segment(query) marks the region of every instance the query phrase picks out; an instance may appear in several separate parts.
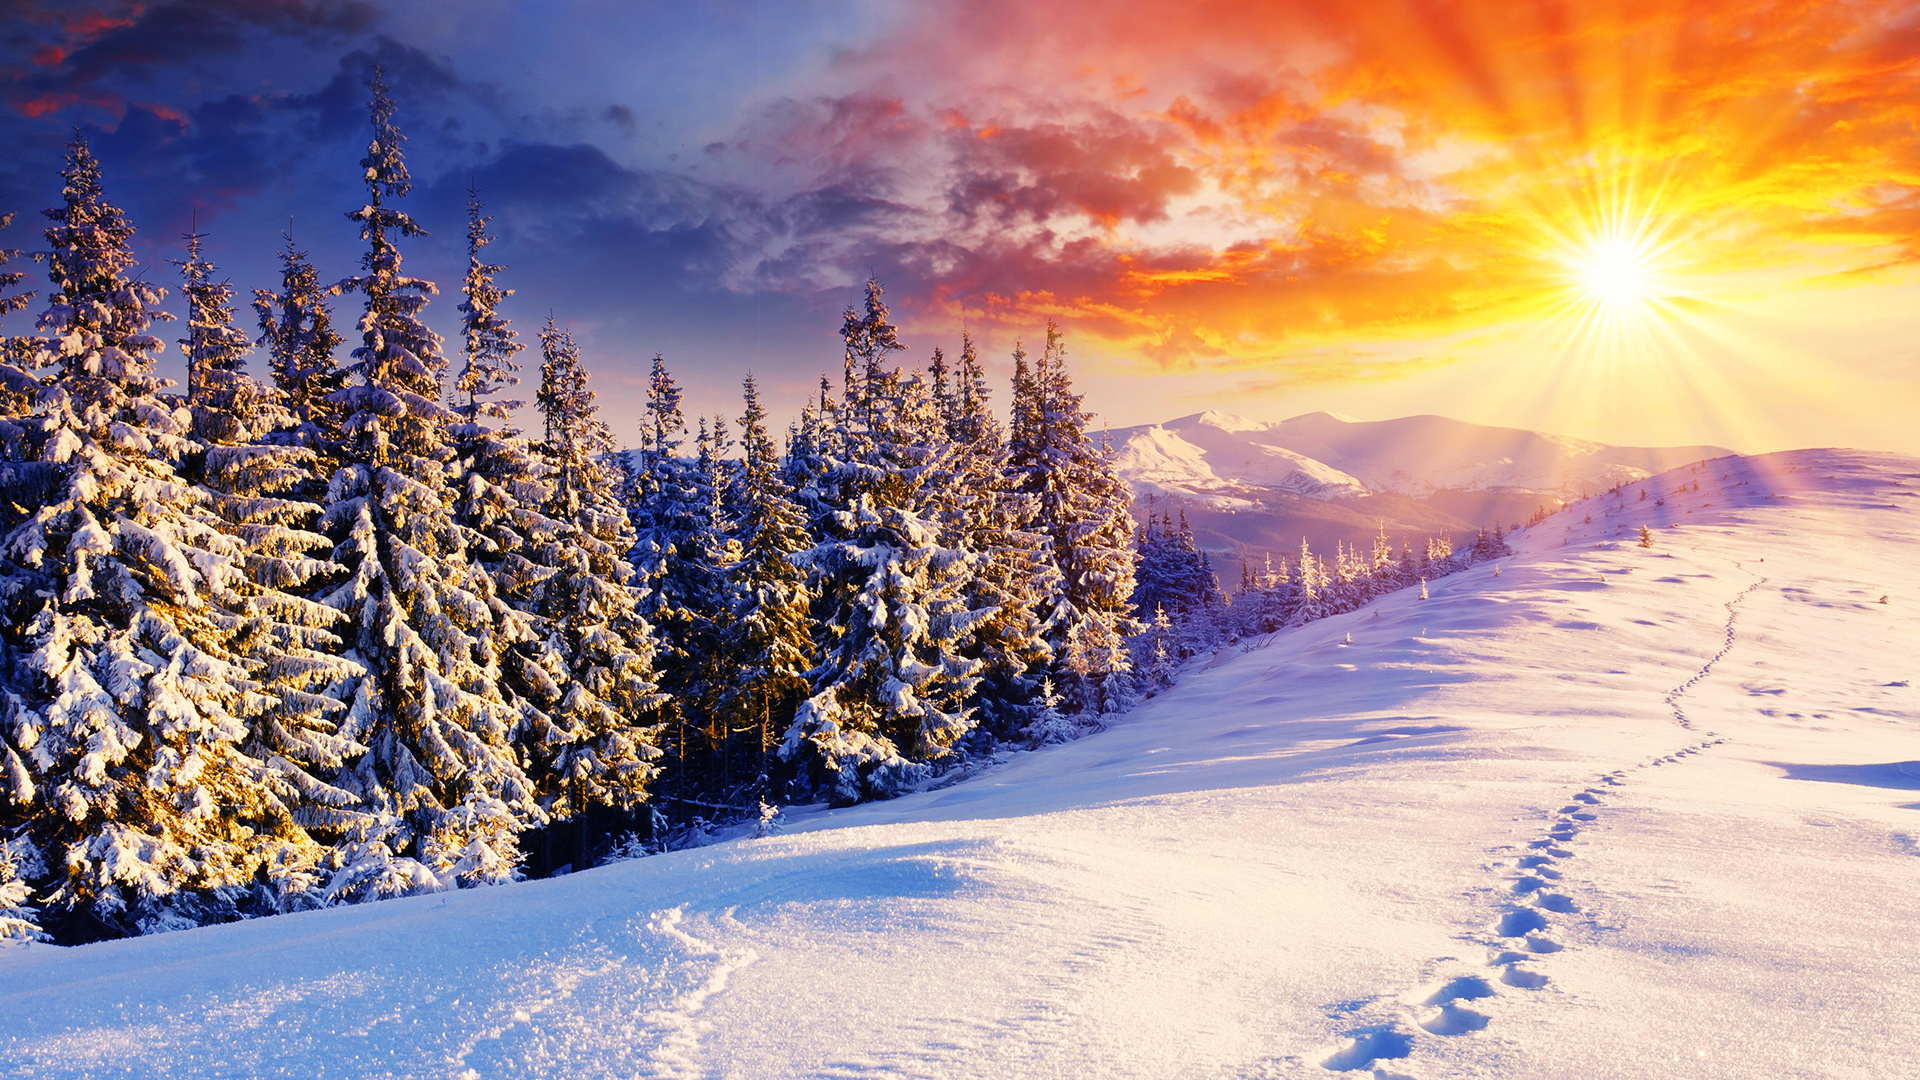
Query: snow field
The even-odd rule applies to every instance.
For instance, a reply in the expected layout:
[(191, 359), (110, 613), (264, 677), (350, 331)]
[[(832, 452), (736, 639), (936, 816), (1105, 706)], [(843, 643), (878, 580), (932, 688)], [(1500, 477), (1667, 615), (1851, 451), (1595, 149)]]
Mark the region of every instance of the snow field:
[(844, 810), (794, 810), (787, 833), (620, 864), (566, 877), (85, 946), (0, 949), (0, 1076), (821, 1077), (1397, 1077), (1895, 1077), (1913, 1071), (1920, 957), (1920, 698), (1920, 591), (1912, 569), (1920, 543), (1920, 460), (1811, 450), (1681, 469), (1554, 516), (1516, 541), (1516, 556), (1381, 601), (1217, 656), (1101, 735), (1008, 760), (965, 784)]

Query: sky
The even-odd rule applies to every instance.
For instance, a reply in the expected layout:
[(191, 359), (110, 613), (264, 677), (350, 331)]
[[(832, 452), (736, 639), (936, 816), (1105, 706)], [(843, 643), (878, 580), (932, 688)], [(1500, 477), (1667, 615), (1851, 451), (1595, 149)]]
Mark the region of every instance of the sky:
[[(694, 412), (739, 414), (738, 380), (751, 369), (779, 415), (839, 366), (838, 317), (870, 274), (882, 280), (915, 364), (970, 333), (995, 374), (1058, 322), (1088, 408), (1118, 427), (1214, 408), (1268, 421), (1322, 409), (1371, 420), (1425, 412), (1625, 444), (1715, 444), (1746, 452), (1831, 444), (1920, 452), (1920, 6), (1820, 0), (1156, 3), (1133, 0), (977, 0), (964, 4), (726, 0), (689, 4), (223, 0), (159, 3), (0, 1), (0, 210), (19, 213), (0, 246), (33, 249), (58, 191), (62, 146), (81, 129), (102, 161), (108, 195), (131, 213), (147, 277), (173, 284), (184, 231), (197, 227), (243, 298), (273, 282), (284, 229), (331, 280), (356, 272), (367, 70), (386, 66), (416, 187), (403, 204), (432, 234), (404, 248), (409, 270), (441, 284), (428, 320), (455, 342), (469, 184), (491, 212), (510, 315), (527, 340), (549, 314), (576, 333), (615, 432), (631, 432), (651, 356), (664, 353)], [(33, 308), (3, 325), (27, 333)]]

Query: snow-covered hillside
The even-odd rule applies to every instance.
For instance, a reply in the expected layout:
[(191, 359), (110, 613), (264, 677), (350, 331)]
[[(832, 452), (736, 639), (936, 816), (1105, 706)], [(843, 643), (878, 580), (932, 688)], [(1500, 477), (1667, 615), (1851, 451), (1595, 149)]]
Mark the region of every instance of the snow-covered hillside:
[(975, 780), (883, 804), (801, 813), (786, 834), (640, 860), (560, 878), (84, 946), (0, 946), (0, 1076), (787, 1077), (1326, 1077), (1354, 1068), (1382, 1077), (1879, 1078), (1911, 1075), (1920, 1053), (1920, 902), (1920, 460), (1865, 452), (1811, 451), (1708, 463), (1578, 504), (1514, 539), (1518, 554), (1410, 592), (1213, 657), (1106, 733), (1009, 760)]
[(1161, 424), (1119, 429), (1111, 433), (1119, 470), (1139, 494), (1172, 495), (1222, 509), (1253, 507), (1282, 494), (1327, 500), (1378, 493), (1425, 497), (1437, 491), (1509, 491), (1573, 497), (1639, 479), (1680, 464), (1729, 453), (1716, 447), (1628, 448), (1516, 429), (1489, 427), (1427, 415), (1367, 423), (1327, 413), (1313, 413), (1270, 424), (1211, 410)]

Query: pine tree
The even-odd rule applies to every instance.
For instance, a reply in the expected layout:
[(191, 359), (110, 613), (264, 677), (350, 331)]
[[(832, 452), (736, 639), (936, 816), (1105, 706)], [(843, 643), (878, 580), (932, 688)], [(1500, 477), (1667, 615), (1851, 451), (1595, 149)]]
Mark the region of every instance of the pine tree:
[[(32, 345), (30, 339), (0, 337), (0, 394), (0, 417), (15, 415), (26, 403), (23, 399), (37, 393), (37, 386), (22, 369), (31, 366)], [(0, 317), (23, 310), (31, 303), (36, 291), (14, 292), (27, 276), (27, 271), (8, 269), (13, 261), (23, 254), (19, 249), (0, 248)], [(0, 213), (0, 232), (12, 226), (15, 213)]]
[(650, 594), (646, 613), (656, 625), (671, 617), (671, 598), (657, 588), (675, 551), (675, 518), (691, 499), (685, 488), (684, 470), (675, 455), (686, 426), (680, 407), (681, 393), (662, 356), (654, 355), (640, 428), (641, 444), (635, 456), (628, 506), (637, 537), (631, 558)]
[(649, 378), (631, 511), (637, 529), (632, 561), (648, 591), (643, 612), (658, 634), (661, 652), (662, 690), (669, 695), (665, 749), (669, 757), (673, 798), (690, 799), (695, 783), (708, 774), (716, 729), (711, 713), (719, 687), (713, 663), (727, 600), (724, 585), (726, 523), (718, 518), (716, 453), (707, 434), (696, 443), (697, 460), (690, 462), (676, 456), (686, 430), (679, 387), (661, 356), (656, 355)]
[(1148, 522), (1140, 530), (1137, 545), (1136, 584), (1132, 599), (1136, 618), (1151, 620), (1152, 612), (1165, 606), (1185, 622), (1205, 622), (1204, 617), (1225, 605), (1208, 557), (1201, 549), (1182, 509), (1177, 528), (1170, 514), (1164, 514), (1158, 522), (1152, 518), (1150, 498)]
[(829, 786), (836, 803), (896, 793), (927, 773), (926, 763), (942, 757), (971, 729), (979, 663), (962, 654), (985, 613), (971, 608), (965, 590), (978, 556), (942, 542), (941, 501), (951, 493), (931, 479), (951, 475), (951, 453), (940, 430), (940, 417), (924, 379), (886, 366), (886, 355), (901, 348), (877, 281), (868, 281), (863, 312), (849, 311), (843, 325), (848, 395), (814, 445), (816, 461), (803, 502), (819, 509), (812, 527), (819, 543), (804, 557), (818, 591), (823, 660), (812, 674), (813, 693), (800, 707), (781, 745), (782, 758), (806, 763), (810, 781)]
[(1305, 537), (1303, 537), (1296, 579), (1297, 601), (1289, 620), (1291, 625), (1303, 625), (1332, 613), (1327, 602), (1326, 592), (1329, 582), (1322, 561), (1314, 556)]
[(1051, 677), (1043, 677), (1033, 717), (1027, 727), (1027, 736), (1035, 746), (1063, 743), (1077, 738), (1081, 732), (1073, 719), (1062, 711), (1063, 700), (1054, 685)]
[(333, 476), (322, 525), (336, 543), (332, 558), (352, 575), (320, 598), (351, 617), (350, 655), (365, 671), (333, 689), (350, 704), (341, 733), (368, 748), (340, 776), (338, 783), (364, 801), (377, 820), (337, 851), (331, 895), (357, 898), (508, 877), (518, 857), (515, 835), (545, 819), (510, 742), (521, 716), (500, 694), (502, 652), (533, 633), (527, 619), (496, 596), (491, 579), (472, 557), (485, 539), (454, 521), (449, 481), (454, 462), (446, 437), (451, 414), (438, 404), (446, 363), (439, 338), (420, 320), (433, 283), (403, 275), (396, 239), (424, 234), (409, 216), (387, 202), (405, 196), (411, 185), (382, 72), (376, 67), (369, 81), (374, 138), (361, 166), (368, 183), (369, 203), (347, 216), (361, 225), (364, 274), (334, 286), (364, 296), (360, 346), (352, 352), (354, 383), (332, 397), (345, 411), (345, 467)]
[(1164, 689), (1174, 682), (1174, 631), (1172, 623), (1163, 607), (1157, 607), (1153, 621), (1147, 632), (1150, 643), (1147, 666), (1144, 674), (1149, 688)]
[(186, 401), (193, 416), (194, 435), (207, 442), (230, 445), (251, 440), (261, 434), (284, 427), (288, 418), (277, 394), (255, 380), (245, 371), (245, 360), (252, 347), (248, 337), (234, 323), (233, 285), (214, 279), (218, 269), (202, 253), (204, 234), (195, 230), (182, 236), (187, 244), (187, 259), (174, 261), (184, 276), (183, 292), (188, 301), (188, 336), (179, 341), (186, 359), (188, 376)]
[(728, 504), (732, 475), (724, 456), (729, 444), (724, 418), (698, 418), (694, 460), (687, 472), (690, 511), (663, 584), (679, 599), (673, 644), (682, 664), (678, 674), (676, 697), (693, 743), (687, 779), (690, 784), (715, 792), (728, 786), (732, 775), (730, 732), (718, 716), (718, 702), (737, 673), (723, 662), (722, 645), (728, 632), (732, 606), (728, 583), (741, 554)]
[(464, 394), (465, 400), (456, 402), (456, 410), (467, 424), (477, 424), (482, 416), (503, 420), (523, 402), (486, 400), (518, 383), (516, 356), (524, 347), (508, 321), (498, 313), (498, 305), (515, 291), (499, 287), (494, 279), (505, 267), (482, 262), (481, 251), (495, 240), (485, 232), (491, 218), (484, 216), (476, 188), (470, 187), (468, 201), (468, 267), (463, 285), (464, 300), (461, 306), (465, 363), (454, 385), (456, 398)]
[(780, 476), (775, 448), (765, 428), (765, 416), (752, 375), (743, 382), (744, 412), (740, 419), (743, 455), (734, 500), (740, 553), (728, 581), (730, 615), (720, 647), (721, 668), (734, 673), (725, 682), (714, 708), (715, 720), (728, 730), (748, 734), (757, 775), (767, 775), (770, 757), (802, 700), (808, 696), (807, 672), (814, 666), (806, 575), (796, 560), (813, 546), (804, 515)]
[[(0, 316), (24, 310), (35, 294), (32, 290), (22, 293), (13, 292), (27, 277), (27, 271), (6, 269), (14, 260), (20, 258), (23, 253), (18, 249), (0, 249)], [(12, 212), (0, 213), (0, 231), (10, 228), (16, 215)]]
[(1029, 373), (1022, 355), (1016, 354), (1014, 429), (1009, 445), (1009, 467), (1018, 489), (1039, 498), (1034, 527), (1047, 533), (1064, 584), (1050, 617), (1049, 638), (1067, 697), (1079, 711), (1095, 714), (1122, 710), (1131, 696), (1131, 665), (1123, 641), (1142, 627), (1129, 611), (1135, 584), (1131, 495), (1113, 470), (1111, 448), (1096, 447), (1086, 434), (1087, 417), (1067, 371), (1064, 346), (1057, 328), (1049, 324), (1045, 352)]
[[(325, 558), (333, 544), (314, 529), (323, 508), (314, 500), (332, 466), (327, 444), (285, 407), (285, 395), (256, 381), (246, 370), (247, 336), (235, 326), (232, 287), (215, 279), (216, 268), (201, 253), (202, 234), (188, 233), (188, 253), (180, 266), (189, 303), (189, 336), (180, 343), (189, 360), (189, 400), (196, 435), (205, 445), (197, 477), (225, 531), (242, 543), (244, 579), (234, 584), (236, 624), (227, 648), (256, 684), (243, 752), (271, 767), (277, 795), (304, 832), (263, 852), (266, 888), (256, 891), (256, 910), (284, 911), (320, 903), (319, 844), (347, 834), (367, 821), (354, 794), (328, 782), (362, 746), (336, 734), (345, 704), (324, 691), (360, 669), (342, 653), (344, 615), (306, 595), (344, 569)], [(310, 293), (318, 316), (307, 326), (295, 299), (286, 306), (292, 324), (267, 328), (330, 350), (339, 339), (331, 333), (310, 266), (300, 287)], [(342, 385), (327, 355), (318, 385), (337, 389)]]
[[(928, 479), (945, 487), (950, 543), (979, 556), (967, 586), (969, 608), (990, 613), (977, 625), (964, 655), (981, 663), (978, 704), (991, 731), (1009, 737), (1025, 728), (1032, 703), (1052, 660), (1041, 604), (1062, 591), (1060, 575), (1051, 558), (1050, 537), (1030, 527), (1039, 505), (1036, 497), (1015, 490), (1006, 467), (1006, 448), (990, 408), (988, 388), (972, 340), (963, 335), (959, 367), (949, 391), (942, 398), (942, 426), (952, 451), (948, 474)], [(943, 373), (935, 370), (935, 387), (939, 386)]]
[(45, 904), (69, 940), (160, 930), (235, 917), (268, 858), (310, 863), (314, 847), (294, 818), (291, 786), (276, 766), (247, 752), (249, 728), (276, 700), (257, 682), (235, 643), (248, 632), (248, 551), (215, 510), (215, 495), (183, 480), (177, 465), (195, 452), (189, 413), (158, 396), (167, 383), (151, 373), (162, 343), (148, 332), (164, 292), (131, 276), (133, 226), (104, 196), (98, 167), (85, 141), (77, 138), (67, 151), (62, 206), (47, 212), (51, 294), (34, 360), (50, 373), (35, 403), (26, 455), (37, 468), (14, 473), (38, 491), (12, 493), (0, 548), (6, 610), (0, 624), (11, 689), (5, 695), (8, 794), (16, 809), (27, 806), (26, 839), (56, 867)]
[(573, 339), (550, 319), (541, 333), (542, 377), (536, 401), (546, 425), (541, 449), (552, 467), (549, 501), (541, 508), (545, 517), (564, 526), (533, 552), (536, 561), (556, 570), (541, 591), (537, 612), (547, 629), (550, 685), (522, 738), (548, 815), (556, 820), (575, 819), (583, 829), (594, 807), (630, 808), (645, 800), (661, 754), (657, 742), (664, 696), (658, 693), (653, 630), (639, 613), (640, 595), (628, 556), (634, 536), (610, 464), (612, 433), (598, 417), (598, 407)]
[(38, 924), (39, 911), (30, 902), (32, 892), (29, 877), (45, 877), (46, 870), (37, 850), (26, 837), (10, 841), (0, 841), (0, 940), (50, 941)]
[[(31, 337), (0, 335), (0, 462), (20, 461), (26, 457), (28, 429), (21, 421), (30, 413), (43, 385), (28, 371), (36, 366), (33, 357), (38, 348)], [(0, 317), (22, 310), (31, 302), (35, 291), (16, 292), (27, 276), (26, 271), (8, 269), (22, 254), (21, 250), (0, 248)], [(9, 227), (15, 216), (11, 213), (0, 214), (0, 232)]]
[(336, 364), (333, 351), (344, 341), (332, 326), (324, 288), (306, 253), (296, 248), (289, 230), (280, 257), (282, 270), (280, 291), (255, 289), (253, 305), (261, 332), (255, 343), (267, 347), (271, 374), (292, 419), (296, 441), (323, 451), (338, 445), (342, 438), (342, 412), (334, 396), (346, 386), (347, 373)]

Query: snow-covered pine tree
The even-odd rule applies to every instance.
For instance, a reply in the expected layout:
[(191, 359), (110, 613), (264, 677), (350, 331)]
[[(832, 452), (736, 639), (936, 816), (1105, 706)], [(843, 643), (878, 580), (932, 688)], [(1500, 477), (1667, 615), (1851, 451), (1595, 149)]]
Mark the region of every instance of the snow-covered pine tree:
[(1023, 357), (1016, 354), (1014, 429), (1009, 441), (1009, 467), (1016, 489), (1039, 498), (1034, 527), (1051, 537), (1053, 556), (1064, 583), (1050, 616), (1049, 640), (1053, 647), (1055, 672), (1071, 705), (1081, 712), (1097, 714), (1123, 709), (1131, 694), (1131, 671), (1123, 640), (1143, 627), (1130, 613), (1135, 563), (1130, 493), (1113, 469), (1111, 449), (1095, 445), (1086, 433), (1087, 414), (1081, 408), (1081, 395), (1073, 392), (1060, 332), (1050, 322), (1044, 354), (1028, 373)]
[[(555, 576), (574, 563), (569, 524), (544, 512), (554, 497), (555, 465), (511, 425), (511, 414), (524, 402), (498, 400), (495, 396), (519, 384), (517, 355), (525, 346), (498, 305), (513, 294), (496, 280), (506, 267), (485, 262), (481, 251), (493, 242), (476, 189), (468, 191), (467, 267), (462, 286), (462, 366), (448, 393), (457, 420), (448, 429), (458, 463), (454, 509), (455, 522), (478, 536), (468, 555), (490, 577), (495, 594), (525, 618), (532, 631), (502, 640), (500, 693), (522, 718), (514, 734), (524, 765), (540, 763), (553, 756), (538, 749), (548, 741), (565, 748), (581, 732), (578, 723), (556, 722), (548, 711), (565, 699), (571, 682), (563, 642), (542, 630), (552, 615), (548, 592)], [(560, 353), (547, 359), (573, 373), (562, 378), (584, 378), (572, 339), (549, 318), (540, 338)], [(546, 790), (539, 801), (546, 809), (555, 806), (554, 794)]]
[(820, 379), (818, 396), (803, 405), (798, 422), (790, 426), (782, 468), (782, 479), (812, 521), (821, 519), (835, 509), (832, 503), (819, 500), (832, 497), (832, 492), (820, 481), (839, 459), (839, 447), (830, 444), (834, 431), (843, 425), (839, 404), (832, 398), (830, 382), (823, 373)]
[(195, 435), (205, 442), (229, 445), (250, 441), (262, 434), (287, 426), (288, 416), (275, 391), (250, 377), (244, 366), (252, 342), (234, 323), (233, 285), (216, 279), (217, 267), (202, 253), (205, 234), (195, 230), (184, 235), (188, 257), (173, 262), (182, 271), (184, 294), (188, 302), (187, 336), (179, 342), (186, 360), (188, 377), (186, 403), (192, 414)]
[(640, 427), (641, 443), (633, 456), (629, 511), (636, 533), (636, 544), (630, 556), (644, 587), (651, 591), (644, 609), (656, 626), (671, 601), (655, 587), (666, 573), (668, 560), (674, 548), (673, 518), (691, 499), (685, 488), (684, 467), (675, 454), (686, 429), (680, 405), (681, 392), (660, 354), (654, 355)]
[(1169, 511), (1163, 513), (1159, 521), (1153, 520), (1149, 498), (1149, 518), (1138, 534), (1136, 585), (1132, 598), (1135, 614), (1141, 620), (1150, 620), (1153, 612), (1165, 606), (1180, 622), (1203, 626), (1209, 622), (1209, 617), (1225, 605), (1208, 557), (1200, 548), (1182, 508), (1177, 528)]
[[(25, 455), (26, 430), (19, 421), (29, 414), (42, 385), (28, 371), (35, 366), (33, 357), (37, 347), (31, 337), (0, 335), (0, 461), (18, 461)], [(17, 291), (28, 272), (9, 268), (23, 253), (17, 249), (0, 248), (0, 317), (22, 310), (32, 301), (35, 291)], [(0, 212), (0, 232), (11, 227), (15, 214)]]
[(1371, 594), (1376, 595), (1384, 594), (1398, 587), (1398, 571), (1391, 542), (1386, 534), (1382, 519), (1373, 542), (1369, 572), (1371, 579)]
[(39, 910), (31, 904), (32, 887), (29, 883), (30, 878), (45, 876), (46, 870), (37, 850), (24, 835), (15, 840), (0, 839), (0, 941), (16, 940), (35, 941), (51, 940), (38, 924)]
[(41, 317), (36, 363), (47, 372), (34, 406), (7, 510), (0, 513), (0, 637), (5, 665), (6, 792), (15, 807), (28, 806), (25, 839), (53, 865), (44, 907), (66, 941), (154, 931), (237, 917), (270, 858), (310, 864), (314, 851), (295, 819), (283, 775), (245, 749), (251, 720), (272, 703), (234, 648), (248, 610), (247, 549), (213, 510), (213, 494), (182, 479), (177, 464), (195, 451), (189, 413), (159, 395), (168, 383), (151, 372), (162, 343), (148, 332), (164, 291), (132, 276), (131, 222), (105, 198), (97, 164), (83, 138), (67, 148), (62, 206), (48, 211), (49, 306)]
[(1297, 584), (1283, 556), (1276, 565), (1270, 553), (1266, 557), (1252, 597), (1236, 597), (1234, 606), (1242, 633), (1271, 633), (1285, 625), (1292, 610), (1298, 603)]
[(732, 503), (739, 557), (728, 578), (729, 616), (721, 641), (721, 668), (732, 673), (724, 682), (714, 708), (714, 718), (729, 731), (747, 734), (755, 776), (770, 775), (770, 757), (808, 691), (807, 674), (814, 666), (809, 605), (812, 597), (797, 559), (813, 546), (803, 510), (794, 502), (780, 474), (776, 449), (765, 427), (765, 413), (752, 375), (743, 381), (742, 457)]
[(270, 370), (283, 404), (291, 415), (294, 440), (324, 453), (337, 446), (342, 439), (341, 410), (333, 396), (345, 386), (348, 375), (335, 361), (334, 351), (344, 341), (332, 327), (326, 288), (322, 286), (307, 253), (295, 247), (290, 229), (280, 258), (282, 271), (280, 291), (255, 289), (253, 304), (261, 334), (255, 342), (267, 348)]
[(515, 291), (501, 288), (494, 279), (505, 267), (484, 263), (480, 252), (496, 239), (485, 232), (491, 219), (483, 214), (477, 188), (470, 187), (468, 195), (468, 266), (463, 284), (462, 318), (464, 363), (454, 387), (455, 409), (468, 425), (477, 424), (483, 416), (502, 421), (523, 402), (489, 400), (495, 395), (518, 383), (516, 356), (524, 347), (509, 321), (498, 312), (498, 304)]
[[(31, 366), (32, 342), (26, 338), (0, 337), (0, 364), (14, 370), (14, 375), (0, 370), (0, 417), (15, 415), (25, 403), (22, 399), (36, 393), (30, 380), (23, 379), (25, 368)], [(10, 269), (12, 262), (24, 254), (18, 249), (0, 248), (0, 317), (23, 310), (28, 306), (35, 294), (32, 290), (21, 292), (15, 291), (27, 277), (27, 270)], [(0, 213), (0, 232), (8, 229), (14, 221), (15, 212)]]
[(1172, 685), (1176, 666), (1177, 644), (1172, 623), (1163, 607), (1156, 608), (1154, 619), (1145, 633), (1148, 643), (1146, 668), (1143, 673), (1148, 688), (1158, 690)]
[(965, 588), (978, 556), (943, 542), (940, 502), (951, 494), (933, 478), (951, 476), (951, 455), (926, 381), (886, 366), (888, 354), (901, 349), (878, 282), (868, 280), (863, 311), (850, 311), (843, 324), (849, 396), (812, 451), (820, 463), (802, 500), (821, 509), (812, 527), (819, 543), (804, 556), (819, 597), (822, 662), (811, 674), (813, 693), (799, 708), (781, 746), (782, 758), (803, 764), (809, 782), (829, 787), (836, 803), (895, 794), (926, 773), (925, 762), (943, 757), (974, 723), (972, 702), (980, 664), (962, 653), (985, 613), (971, 608)]
[(628, 556), (635, 538), (614, 476), (611, 432), (599, 418), (596, 400), (572, 337), (550, 319), (541, 332), (542, 376), (536, 402), (546, 424), (540, 449), (552, 468), (543, 516), (563, 526), (533, 551), (534, 560), (554, 571), (542, 587), (537, 612), (546, 628), (549, 687), (540, 698), (522, 740), (542, 803), (551, 819), (575, 821), (584, 834), (593, 807), (628, 809), (645, 800), (661, 754), (656, 744), (664, 697), (658, 693), (653, 630), (639, 612), (640, 594)]
[[(366, 748), (336, 734), (345, 703), (323, 692), (336, 682), (359, 673), (359, 664), (342, 656), (344, 613), (310, 599), (312, 589), (343, 571), (324, 557), (333, 544), (315, 529), (322, 508), (315, 500), (332, 465), (323, 439), (304, 437), (281, 392), (256, 381), (245, 368), (250, 341), (235, 325), (232, 286), (215, 280), (216, 268), (202, 253), (203, 233), (187, 233), (187, 259), (179, 261), (189, 305), (189, 336), (181, 341), (190, 373), (189, 404), (196, 436), (205, 445), (194, 472), (226, 531), (242, 543), (244, 576), (231, 587), (238, 598), (229, 650), (257, 684), (242, 750), (270, 767), (277, 795), (306, 832), (272, 845), (263, 853), (266, 887), (257, 891), (256, 910), (282, 911), (319, 904), (318, 842), (334, 841), (365, 822), (353, 794), (329, 783), (350, 756)], [(305, 323), (294, 299), (287, 306), (293, 325), (278, 327), (290, 340), (307, 333), (306, 348), (336, 344), (320, 307), (317, 324)], [(322, 384), (338, 389), (341, 380), (322, 375)], [(304, 288), (318, 292), (309, 267)]]
[(642, 612), (658, 634), (662, 691), (669, 695), (664, 743), (670, 775), (664, 785), (680, 801), (695, 797), (694, 786), (709, 771), (708, 744), (701, 734), (714, 730), (709, 715), (717, 693), (713, 660), (726, 604), (724, 576), (724, 522), (716, 518), (714, 453), (707, 436), (696, 443), (697, 460), (689, 462), (676, 454), (686, 432), (680, 389), (662, 356), (654, 356), (643, 415), (631, 513), (637, 529), (632, 561), (648, 591)]
[(351, 575), (319, 599), (351, 616), (350, 653), (366, 673), (337, 683), (332, 692), (351, 702), (341, 733), (369, 748), (345, 768), (337, 782), (364, 801), (376, 820), (336, 850), (330, 894), (344, 899), (391, 895), (447, 883), (504, 880), (517, 860), (516, 834), (545, 819), (511, 744), (520, 716), (501, 694), (501, 652), (532, 633), (526, 619), (495, 594), (492, 580), (472, 556), (484, 539), (454, 520), (450, 482), (455, 463), (446, 432), (453, 415), (439, 403), (446, 364), (439, 339), (420, 318), (434, 285), (403, 274), (396, 240), (425, 232), (392, 204), (412, 187), (383, 72), (376, 66), (368, 83), (373, 140), (360, 166), (368, 184), (368, 203), (347, 216), (361, 225), (364, 273), (333, 288), (364, 296), (360, 346), (352, 352), (354, 383), (332, 396), (344, 412), (344, 465), (331, 480), (323, 526), (336, 543), (333, 556)]
[(1311, 551), (1307, 539), (1303, 536), (1296, 578), (1297, 601), (1289, 617), (1289, 625), (1302, 625), (1330, 614), (1326, 596), (1328, 580), (1322, 561), (1315, 557)]
[(1050, 676), (1043, 676), (1034, 705), (1033, 715), (1026, 728), (1027, 738), (1036, 746), (1062, 743), (1071, 741), (1080, 735), (1079, 726), (1073, 717), (1062, 711), (1063, 701)]
[[(730, 512), (732, 471), (724, 456), (729, 444), (723, 417), (698, 418), (694, 460), (687, 472), (693, 515), (662, 582), (678, 596), (680, 617), (675, 624), (675, 651), (681, 659), (677, 697), (693, 743), (685, 768), (689, 790), (706, 790), (732, 801), (730, 789), (738, 778), (752, 782), (758, 775), (759, 760), (752, 755), (737, 755), (726, 725), (718, 717), (718, 701), (737, 672), (725, 664), (721, 651), (731, 617), (732, 599), (727, 585), (741, 553)], [(736, 778), (735, 758), (744, 757), (752, 773)]]
[[(990, 392), (971, 337), (963, 334), (959, 365), (949, 390), (941, 397), (944, 433), (951, 447), (950, 473), (935, 481), (944, 485), (951, 544), (979, 555), (967, 586), (970, 608), (990, 612), (978, 625), (965, 655), (982, 663), (977, 698), (983, 722), (998, 737), (1014, 737), (1026, 727), (1035, 696), (1052, 660), (1043, 617), (1042, 600), (1060, 594), (1062, 582), (1051, 557), (1049, 536), (1030, 527), (1039, 503), (1033, 495), (1015, 491), (1006, 467), (1006, 448), (990, 406)], [(936, 390), (945, 373), (933, 369)]]

